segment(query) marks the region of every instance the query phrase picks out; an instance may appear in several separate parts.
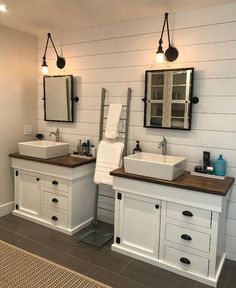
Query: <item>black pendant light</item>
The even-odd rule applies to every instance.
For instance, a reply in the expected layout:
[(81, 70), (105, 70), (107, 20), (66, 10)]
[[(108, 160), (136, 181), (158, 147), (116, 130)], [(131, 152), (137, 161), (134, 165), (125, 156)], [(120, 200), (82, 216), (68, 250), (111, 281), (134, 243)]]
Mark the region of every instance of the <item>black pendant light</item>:
[(51, 37), (51, 35), (49, 32), (47, 35), (47, 40), (44, 54), (43, 59), (42, 68), (42, 72), (43, 74), (47, 74), (48, 72), (48, 66), (46, 60), (46, 54), (48, 46), (49, 39), (51, 41), (52, 45), (57, 56), (57, 63), (56, 61), (57, 66), (59, 69), (63, 69), (65, 67), (65, 63), (66, 63), (64, 58), (59, 56), (53, 41)]
[[(158, 51), (157, 49), (156, 56), (157, 62), (161, 63), (165, 60), (171, 62), (175, 61), (178, 57), (178, 50), (170, 44), (170, 37), (168, 19), (168, 13), (165, 13), (165, 16), (163, 25), (161, 35), (159, 42)], [(165, 25), (167, 26), (168, 42), (169, 46), (167, 50), (164, 52), (162, 45), (163, 41), (163, 36)]]

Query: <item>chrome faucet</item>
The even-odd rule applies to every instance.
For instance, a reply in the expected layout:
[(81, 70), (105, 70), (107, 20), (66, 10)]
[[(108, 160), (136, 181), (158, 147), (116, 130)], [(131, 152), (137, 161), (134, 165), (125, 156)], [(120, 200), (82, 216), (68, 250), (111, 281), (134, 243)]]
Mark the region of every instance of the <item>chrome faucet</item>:
[(56, 132), (52, 131), (50, 132), (49, 136), (52, 137), (50, 136), (55, 135), (56, 141), (57, 142), (59, 142), (60, 132), (58, 127), (56, 130)]
[(163, 137), (163, 140), (159, 143), (158, 148), (160, 149), (161, 147), (162, 155), (166, 155), (167, 147), (167, 141), (165, 137)]

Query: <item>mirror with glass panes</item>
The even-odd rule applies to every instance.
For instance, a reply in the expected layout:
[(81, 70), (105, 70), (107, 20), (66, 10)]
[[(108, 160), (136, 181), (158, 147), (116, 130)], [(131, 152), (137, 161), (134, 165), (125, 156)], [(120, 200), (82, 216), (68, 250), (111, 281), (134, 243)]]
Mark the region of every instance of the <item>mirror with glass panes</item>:
[(191, 130), (192, 95), (193, 85), (193, 78), (194, 68), (180, 68), (182, 69), (164, 70), (150, 70), (145, 72), (145, 89), (144, 108), (144, 127), (187, 130)]

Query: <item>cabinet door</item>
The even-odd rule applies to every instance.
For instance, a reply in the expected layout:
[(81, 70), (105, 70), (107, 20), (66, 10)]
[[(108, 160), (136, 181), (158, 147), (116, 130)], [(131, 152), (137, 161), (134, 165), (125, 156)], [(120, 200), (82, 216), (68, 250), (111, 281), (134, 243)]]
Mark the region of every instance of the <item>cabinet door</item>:
[(160, 201), (136, 195), (131, 194), (124, 192), (126, 193), (120, 193), (120, 200), (116, 199), (120, 203), (117, 203), (119, 207), (119, 219), (118, 228), (115, 232), (119, 235), (116, 235), (115, 241), (121, 245), (126, 249), (151, 257), (158, 258), (159, 236), (160, 208)]
[(40, 217), (40, 174), (30, 172), (22, 171), (19, 170), (17, 174), (15, 184), (16, 182), (15, 200), (16, 210), (17, 210), (25, 214), (30, 215), (36, 217)]

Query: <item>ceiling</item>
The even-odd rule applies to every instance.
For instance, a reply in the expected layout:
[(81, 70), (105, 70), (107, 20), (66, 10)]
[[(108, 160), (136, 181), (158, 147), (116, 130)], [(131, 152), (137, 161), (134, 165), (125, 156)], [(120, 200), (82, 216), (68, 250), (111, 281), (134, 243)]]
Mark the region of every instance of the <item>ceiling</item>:
[(217, 5), (225, 4), (235, 2), (235, 0), (168, 0), (0, 0), (7, 8), (7, 12), (0, 14), (0, 24), (16, 28), (36, 35), (40, 35), (52, 31), (67, 31), (97, 26), (107, 25), (115, 23), (149, 17), (154, 17), (158, 15), (164, 15), (164, 12), (177, 12)]

